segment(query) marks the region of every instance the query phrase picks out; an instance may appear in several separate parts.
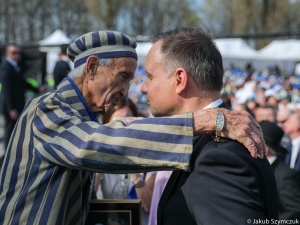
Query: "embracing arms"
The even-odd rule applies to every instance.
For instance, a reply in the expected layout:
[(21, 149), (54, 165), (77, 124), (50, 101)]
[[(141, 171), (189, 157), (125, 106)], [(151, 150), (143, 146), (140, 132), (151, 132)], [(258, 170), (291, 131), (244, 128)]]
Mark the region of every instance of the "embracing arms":
[[(260, 127), (257, 121), (246, 111), (242, 112), (232, 111), (222, 108), (223, 113), (225, 118), (225, 122), (224, 127), (221, 133), (221, 136), (229, 139), (236, 140), (244, 145), (249, 151), (253, 157), (263, 158), (266, 151), (266, 145), (264, 141), (262, 132)], [(217, 108), (207, 109), (198, 111), (194, 113), (194, 131), (195, 135), (214, 132), (216, 128), (216, 122)]]

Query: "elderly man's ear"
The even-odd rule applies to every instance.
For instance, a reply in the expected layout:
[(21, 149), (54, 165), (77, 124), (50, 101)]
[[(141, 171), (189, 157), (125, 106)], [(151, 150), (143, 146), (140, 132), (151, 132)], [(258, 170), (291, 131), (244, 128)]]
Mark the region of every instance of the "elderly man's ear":
[(185, 69), (181, 68), (177, 68), (175, 72), (174, 73), (176, 93), (178, 94), (182, 94), (186, 89), (188, 84), (189, 78), (189, 77)]
[(86, 72), (85, 70), (86, 74), (88, 74), (95, 75), (97, 71), (97, 68), (99, 64), (98, 59), (97, 57), (92, 55), (92, 56), (89, 57), (86, 62), (86, 68), (85, 66)]

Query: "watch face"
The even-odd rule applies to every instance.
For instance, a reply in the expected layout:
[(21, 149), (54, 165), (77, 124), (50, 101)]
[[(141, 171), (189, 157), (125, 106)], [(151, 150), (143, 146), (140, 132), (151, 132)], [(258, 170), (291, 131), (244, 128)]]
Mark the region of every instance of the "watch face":
[(218, 112), (216, 120), (216, 129), (217, 131), (221, 131), (223, 129), (224, 123), (225, 119), (224, 121), (224, 116), (222, 112)]

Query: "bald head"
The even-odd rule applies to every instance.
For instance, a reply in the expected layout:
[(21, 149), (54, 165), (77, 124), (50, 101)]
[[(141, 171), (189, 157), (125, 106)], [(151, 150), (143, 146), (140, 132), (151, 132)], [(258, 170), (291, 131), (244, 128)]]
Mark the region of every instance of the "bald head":
[(293, 113), (289, 108), (285, 107), (282, 107), (284, 108), (280, 108), (277, 112), (276, 117), (277, 122), (280, 127), (282, 127), (282, 123), (286, 121), (291, 114)]
[(292, 113), (288, 118), (282, 125), (284, 132), (290, 135), (291, 139), (294, 139), (300, 136), (300, 113), (296, 112), (294, 113)]

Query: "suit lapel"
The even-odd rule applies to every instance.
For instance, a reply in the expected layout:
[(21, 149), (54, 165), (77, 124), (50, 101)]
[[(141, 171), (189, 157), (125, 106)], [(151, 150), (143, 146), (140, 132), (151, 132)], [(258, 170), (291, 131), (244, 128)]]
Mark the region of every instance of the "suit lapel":
[(172, 192), (174, 187), (175, 187), (176, 183), (180, 176), (180, 173), (183, 171), (177, 170), (175, 171), (173, 171), (171, 175), (163, 192), (158, 205), (157, 214), (157, 223), (158, 225), (162, 224), (162, 221), (161, 221), (163, 217), (162, 217), (165, 205), (166, 205), (168, 199)]
[(273, 169), (274, 170), (278, 167), (279, 163), (280, 162), (278, 158), (271, 164), (271, 166)]
[(289, 166), (290, 168), (291, 156), (292, 148), (292, 144), (290, 143), (287, 147), (288, 152), (285, 157), (285, 161), (284, 159), (285, 164)]
[(300, 170), (300, 149), (299, 149), (295, 164), (294, 169), (299, 172)]
[[(163, 192), (158, 205), (157, 214), (157, 223), (158, 225), (162, 224), (162, 217), (165, 206), (172, 192), (177, 188), (174, 187), (177, 187), (177, 184), (184, 171), (180, 170), (174, 170), (171, 175)], [(201, 139), (202, 135), (195, 137), (193, 141), (193, 146)]]

